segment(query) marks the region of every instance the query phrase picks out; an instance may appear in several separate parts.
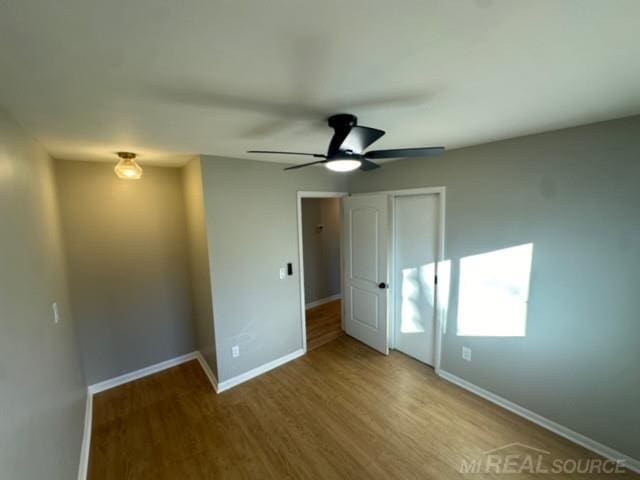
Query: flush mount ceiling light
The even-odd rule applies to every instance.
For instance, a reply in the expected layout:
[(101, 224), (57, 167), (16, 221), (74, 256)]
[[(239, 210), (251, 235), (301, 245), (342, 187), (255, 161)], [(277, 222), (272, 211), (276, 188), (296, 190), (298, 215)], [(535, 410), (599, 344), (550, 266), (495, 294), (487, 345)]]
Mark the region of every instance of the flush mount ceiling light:
[(117, 154), (120, 158), (120, 160), (114, 169), (115, 174), (121, 179), (132, 180), (141, 179), (143, 171), (142, 169), (135, 160), (136, 154), (128, 152), (118, 152)]

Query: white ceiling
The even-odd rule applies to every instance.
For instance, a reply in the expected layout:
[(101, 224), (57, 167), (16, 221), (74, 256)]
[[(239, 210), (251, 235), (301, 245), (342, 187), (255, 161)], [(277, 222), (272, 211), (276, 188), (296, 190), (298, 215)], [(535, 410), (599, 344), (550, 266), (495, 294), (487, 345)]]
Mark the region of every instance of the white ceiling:
[(404, 1), (382, 0), (57, 0), (0, 0), (0, 105), (11, 112), (56, 158), (116, 161), (113, 152), (124, 149), (142, 153), (141, 161), (180, 164), (189, 154), (207, 154), (280, 161), (309, 161), (305, 158), (247, 155), (247, 148), (325, 152), (332, 132), (323, 122), (328, 114), (345, 111), (359, 115), (360, 124), (384, 129), (388, 132), (374, 147), (387, 148), (440, 145), (451, 148), (640, 113), (640, 0), (478, 0)]

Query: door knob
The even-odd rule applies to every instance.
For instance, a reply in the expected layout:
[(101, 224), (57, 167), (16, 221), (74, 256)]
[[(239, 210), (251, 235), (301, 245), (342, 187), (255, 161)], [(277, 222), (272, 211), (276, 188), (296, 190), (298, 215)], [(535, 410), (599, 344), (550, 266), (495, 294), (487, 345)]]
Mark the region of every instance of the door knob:
[(388, 287), (388, 285), (384, 282), (382, 282), (378, 284), (378, 286), (380, 289), (384, 289)]

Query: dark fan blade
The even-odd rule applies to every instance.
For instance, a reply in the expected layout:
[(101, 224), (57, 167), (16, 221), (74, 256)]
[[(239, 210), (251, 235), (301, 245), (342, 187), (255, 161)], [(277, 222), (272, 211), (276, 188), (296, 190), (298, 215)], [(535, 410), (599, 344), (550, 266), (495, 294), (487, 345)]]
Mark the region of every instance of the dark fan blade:
[(379, 165), (373, 162), (363, 159), (361, 160), (361, 166), (358, 168), (363, 171), (367, 171), (376, 169), (381, 167)]
[(441, 154), (445, 150), (444, 147), (426, 147), (422, 148), (408, 148), (402, 149), (382, 150), (365, 152), (364, 157), (368, 159), (404, 158), (407, 157), (421, 157)]
[(317, 164), (327, 163), (327, 160), (318, 160), (320, 161), (316, 161), (303, 164), (296, 165), (289, 167), (288, 167), (283, 170), (289, 170), (301, 168)]
[(272, 154), (280, 154), (295, 155), (312, 156), (318, 158), (326, 158), (326, 155), (321, 154), (307, 153), (298, 152), (276, 151), (251, 150), (250, 150), (246, 152), (249, 153)]
[(339, 147), (340, 150), (350, 150), (356, 153), (360, 154), (369, 146), (385, 134), (383, 130), (376, 129), (368, 127), (356, 126), (351, 128), (348, 134)]

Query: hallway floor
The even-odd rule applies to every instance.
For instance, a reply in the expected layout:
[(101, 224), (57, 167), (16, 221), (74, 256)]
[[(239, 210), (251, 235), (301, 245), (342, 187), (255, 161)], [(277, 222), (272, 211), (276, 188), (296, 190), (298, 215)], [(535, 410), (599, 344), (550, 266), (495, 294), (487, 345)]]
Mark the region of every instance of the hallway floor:
[(316, 348), (334, 340), (344, 334), (341, 323), (342, 321), (341, 300), (335, 300), (307, 310), (306, 315), (307, 339), (307, 349), (310, 351)]

